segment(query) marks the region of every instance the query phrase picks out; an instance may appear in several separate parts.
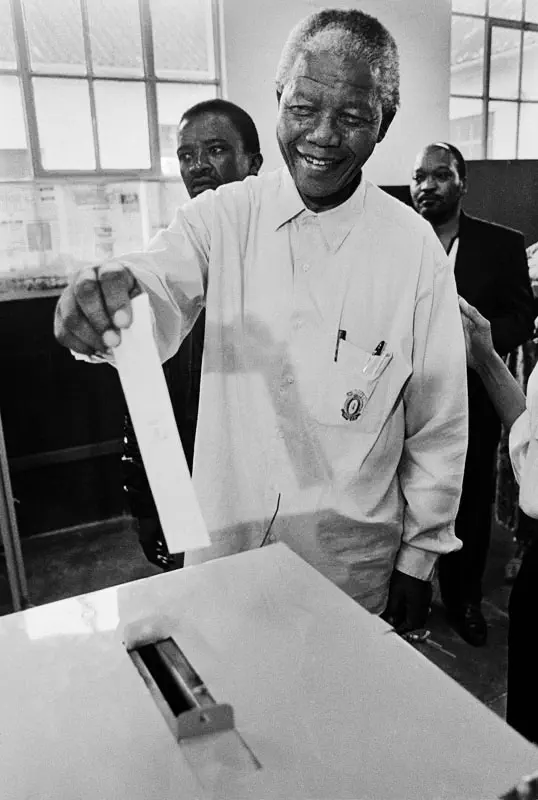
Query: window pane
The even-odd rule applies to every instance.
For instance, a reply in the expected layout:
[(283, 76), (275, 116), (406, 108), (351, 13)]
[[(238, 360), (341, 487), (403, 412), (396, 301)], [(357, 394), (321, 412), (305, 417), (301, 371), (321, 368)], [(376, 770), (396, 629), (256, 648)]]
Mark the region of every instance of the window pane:
[(94, 72), (99, 75), (116, 75), (120, 74), (143, 75), (143, 64), (138, 0), (86, 0), (87, 4), (91, 44), (92, 62)]
[(94, 85), (101, 165), (102, 169), (149, 169), (151, 165), (150, 156), (145, 84), (136, 82), (96, 81)]
[(205, 73), (214, 78), (213, 50), (210, 0), (150, 0), (150, 6), (152, 22), (156, 75), (171, 76), (188, 73)]
[(35, 218), (35, 188), (31, 185), (1, 184), (0, 189), (0, 285), (6, 280), (13, 281), (20, 271), (28, 271), (39, 267), (41, 261), (39, 252), (29, 252), (28, 241), (28, 227)]
[(486, 10), (486, 0), (452, 0), (452, 12), (458, 12), (479, 15), (484, 15)]
[(31, 176), (31, 159), (27, 143), (22, 100), (18, 78), (14, 76), (0, 76), (0, 106), (2, 110), (0, 117), (0, 179), (10, 179), (23, 178)]
[(73, 274), (82, 267), (111, 256), (116, 256), (141, 249), (157, 231), (165, 227), (172, 221), (176, 208), (187, 200), (188, 196), (181, 182), (145, 182), (138, 180), (109, 183), (82, 183), (70, 180), (62, 183), (46, 182), (35, 188), (29, 185), (0, 184), (0, 290), (4, 278), (19, 278), (24, 285), (34, 285), (39, 276), (45, 276), (46, 284), (54, 286), (54, 277)]
[(0, 68), (12, 68), (16, 66), (16, 58), (12, 25), (10, 0), (0, 0)]
[(519, 146), (518, 157), (522, 159), (538, 159), (538, 104), (532, 103), (522, 103), (520, 113)]
[(24, 9), (31, 63), (35, 71), (51, 71), (72, 74), (80, 74), (86, 71), (80, 7), (79, 0), (24, 0)]
[(176, 152), (177, 148), (176, 137), (179, 121), (183, 113), (193, 104), (216, 97), (216, 89), (215, 85), (191, 84), (179, 84), (159, 83), (157, 87), (157, 97), (161, 158), (161, 170), (164, 175), (180, 175)]
[(85, 80), (69, 79), (35, 78), (34, 88), (41, 156), (44, 169), (52, 170), (95, 170), (95, 162), (88, 85)]
[(450, 105), (450, 141), (458, 147), (466, 160), (475, 160), (484, 158), (483, 137), (483, 105), (481, 100), (469, 99), (451, 98)]
[(488, 152), (487, 157), (490, 159), (507, 159), (516, 158), (517, 112), (517, 103), (493, 101), (489, 103), (488, 116)]
[(522, 81), (521, 94), (522, 99), (534, 99), (538, 100), (538, 33), (534, 32), (524, 32)]
[(519, 30), (497, 27), (492, 28), (490, 85), (489, 92), (490, 97), (509, 98), (517, 99), (518, 95), (520, 49), (521, 39), (521, 34)]
[(522, 17), (522, 11), (523, 5), (522, 0), (490, 0), (489, 7), (489, 16), (507, 19), (513, 19), (520, 20)]
[(182, 181), (154, 181), (145, 185), (146, 191), (146, 204), (148, 215), (148, 221), (145, 244), (160, 230), (167, 227), (173, 220), (177, 208), (184, 204), (190, 198)]
[(538, 23), (538, 0), (527, 0), (526, 4), (525, 15), (525, 19), (528, 21)]
[(452, 20), (451, 55), (451, 94), (481, 95), (483, 90), (484, 31), (485, 27), (484, 21), (466, 17), (455, 17)]
[(486, 0), (452, 0), (452, 11), (455, 12), (466, 13), (478, 15), (484, 15), (486, 10)]
[(141, 216), (141, 208), (142, 204), (141, 191), (142, 184), (137, 180), (118, 184), (70, 184), (61, 188), (59, 200), (63, 207), (67, 223), (64, 227), (61, 244), (63, 253), (75, 258), (80, 262), (89, 262), (120, 255), (120, 254), (143, 248), (143, 234)]

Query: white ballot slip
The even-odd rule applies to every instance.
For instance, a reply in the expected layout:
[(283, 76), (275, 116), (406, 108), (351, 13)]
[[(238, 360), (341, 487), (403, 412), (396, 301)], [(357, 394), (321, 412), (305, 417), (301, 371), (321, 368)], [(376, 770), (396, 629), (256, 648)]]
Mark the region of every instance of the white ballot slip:
[(209, 546), (211, 542), (196, 497), (176, 424), (167, 386), (154, 337), (150, 306), (147, 294), (141, 294), (133, 299), (133, 321), (130, 327), (121, 331), (121, 344), (114, 349), (114, 357), (146, 472), (168, 549), (172, 554)]

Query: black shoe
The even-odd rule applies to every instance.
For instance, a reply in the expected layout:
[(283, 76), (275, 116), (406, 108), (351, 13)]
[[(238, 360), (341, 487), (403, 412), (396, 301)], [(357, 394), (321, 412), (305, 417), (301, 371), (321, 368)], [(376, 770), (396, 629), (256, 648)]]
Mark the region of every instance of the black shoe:
[(448, 617), (452, 626), (466, 642), (475, 647), (480, 647), (485, 645), (487, 640), (487, 623), (480, 609), (479, 605), (469, 603), (454, 607), (448, 608)]

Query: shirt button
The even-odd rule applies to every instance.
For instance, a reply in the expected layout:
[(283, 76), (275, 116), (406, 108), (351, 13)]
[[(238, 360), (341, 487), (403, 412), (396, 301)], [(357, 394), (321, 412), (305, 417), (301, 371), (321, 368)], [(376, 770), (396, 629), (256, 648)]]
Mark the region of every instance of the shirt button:
[(303, 325), (303, 320), (299, 318), (295, 320), (294, 326), (296, 329), (300, 329)]
[(289, 385), (294, 384), (294, 378), (291, 376), (287, 376), (286, 380)]
[(303, 266), (303, 270), (305, 273), (309, 271), (310, 267), (310, 265), (308, 264), (304, 264)]

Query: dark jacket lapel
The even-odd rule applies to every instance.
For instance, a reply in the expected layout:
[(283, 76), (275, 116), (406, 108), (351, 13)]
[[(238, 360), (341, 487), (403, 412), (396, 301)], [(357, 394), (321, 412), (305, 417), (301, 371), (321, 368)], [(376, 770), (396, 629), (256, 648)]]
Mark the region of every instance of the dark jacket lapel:
[(473, 297), (477, 287), (480, 283), (479, 277), (485, 260), (483, 250), (485, 244), (479, 235), (473, 219), (461, 212), (459, 228), (459, 241), (455, 264), (455, 278), (459, 294), (472, 303)]

